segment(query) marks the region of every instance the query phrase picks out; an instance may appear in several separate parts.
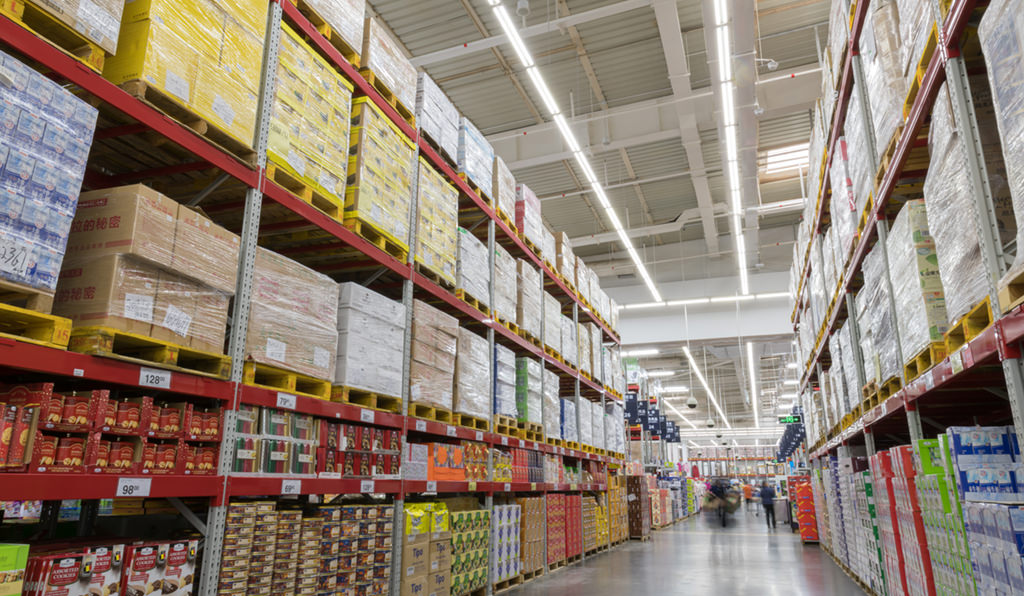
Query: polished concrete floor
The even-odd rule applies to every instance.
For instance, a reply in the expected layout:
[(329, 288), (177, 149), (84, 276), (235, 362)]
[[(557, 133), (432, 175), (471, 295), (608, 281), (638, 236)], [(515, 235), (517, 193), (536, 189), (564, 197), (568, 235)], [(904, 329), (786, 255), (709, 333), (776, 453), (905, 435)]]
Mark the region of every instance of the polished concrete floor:
[(556, 594), (560, 596), (620, 596), (704, 594), (725, 595), (790, 596), (819, 595), (840, 596), (864, 594), (859, 587), (816, 545), (803, 545), (797, 535), (780, 526), (773, 531), (767, 529), (763, 518), (741, 510), (730, 518), (728, 527), (712, 526), (701, 515), (654, 533), (650, 542), (631, 541), (608, 552), (591, 557), (582, 563), (564, 568), (509, 592), (507, 596), (522, 596), (538, 594)]

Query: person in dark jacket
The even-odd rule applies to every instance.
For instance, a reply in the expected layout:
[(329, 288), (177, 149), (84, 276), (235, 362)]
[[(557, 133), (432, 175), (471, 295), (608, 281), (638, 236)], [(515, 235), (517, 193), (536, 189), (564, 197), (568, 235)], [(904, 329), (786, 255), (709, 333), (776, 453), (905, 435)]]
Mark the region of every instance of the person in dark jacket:
[(773, 529), (776, 527), (774, 505), (775, 491), (767, 482), (762, 485), (760, 493), (761, 502), (764, 508), (766, 515), (766, 521), (769, 527)]

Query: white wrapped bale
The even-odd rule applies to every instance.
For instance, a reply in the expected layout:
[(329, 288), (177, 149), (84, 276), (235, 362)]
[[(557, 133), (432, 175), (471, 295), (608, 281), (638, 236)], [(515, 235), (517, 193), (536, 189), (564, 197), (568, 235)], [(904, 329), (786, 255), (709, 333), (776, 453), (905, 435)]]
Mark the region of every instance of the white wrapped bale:
[(487, 247), (469, 231), (460, 227), (458, 231), (458, 254), (456, 276), (456, 289), (462, 291), (485, 307), (489, 308), (489, 290), (490, 274)]
[(512, 418), (516, 418), (518, 414), (516, 398), (517, 379), (516, 358), (514, 352), (502, 345), (494, 344), (494, 413)]
[(455, 161), (458, 155), (459, 139), (459, 127), (460, 117), (458, 111), (438, 85), (424, 72), (420, 72), (418, 76), (416, 102), (416, 122), (422, 132), (432, 140), (447, 156), (449, 160)]
[(339, 285), (338, 320), (338, 347), (334, 382), (348, 387), (395, 397), (402, 396), (402, 365), (404, 357), (405, 306), (401, 303), (391, 300), (356, 283), (348, 282)]
[(459, 130), (458, 161), (458, 172), (466, 175), (469, 181), (486, 194), (492, 190), (492, 172), (494, 156), (493, 149), (482, 133), (464, 116), (460, 120)]
[(516, 259), (517, 281), (516, 324), (522, 331), (540, 341), (542, 328), (542, 314), (544, 306), (540, 272), (524, 259)]

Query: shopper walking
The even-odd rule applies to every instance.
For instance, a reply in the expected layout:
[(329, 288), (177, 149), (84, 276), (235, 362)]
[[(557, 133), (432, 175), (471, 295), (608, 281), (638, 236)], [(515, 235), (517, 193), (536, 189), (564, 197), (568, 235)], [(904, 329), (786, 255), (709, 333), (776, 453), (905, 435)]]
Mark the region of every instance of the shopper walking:
[(749, 483), (744, 483), (742, 487), (744, 497), (747, 509), (749, 509), (752, 503), (753, 495), (753, 486)]
[(766, 522), (770, 528), (774, 529), (776, 525), (774, 506), (775, 490), (765, 481), (760, 491), (760, 498), (766, 514)]

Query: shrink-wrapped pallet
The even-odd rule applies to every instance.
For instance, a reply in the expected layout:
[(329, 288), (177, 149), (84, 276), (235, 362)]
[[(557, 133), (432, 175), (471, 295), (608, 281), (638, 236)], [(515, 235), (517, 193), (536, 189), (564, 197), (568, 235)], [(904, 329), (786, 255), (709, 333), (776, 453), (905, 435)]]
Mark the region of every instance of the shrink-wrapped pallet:
[(833, 333), (828, 340), (831, 359), (830, 376), (832, 383), (835, 408), (841, 415), (851, 411), (851, 403), (852, 387), (847, 387), (844, 369), (849, 362), (849, 356), (842, 351), (838, 333)]
[[(288, 174), (284, 178), (292, 178), (340, 207), (344, 205), (349, 147), (349, 131), (351, 115), (352, 86), (289, 26), (282, 25), (275, 92), (267, 149), (268, 162)], [(360, 10), (359, 23), (363, 19)]]
[(402, 395), (405, 319), (406, 310), (402, 303), (388, 298), (353, 282), (346, 282), (339, 285), (338, 318), (338, 348), (334, 383), (369, 392), (398, 397)]
[(500, 156), (495, 155), (493, 160), (491, 196), (498, 209), (511, 221), (515, 219), (516, 196), (517, 192), (515, 179), (508, 167)]
[(410, 374), (410, 403), (452, 411), (453, 402), (453, 377), (456, 364), (457, 344), (459, 329), (458, 320), (450, 316), (420, 300), (413, 300), (413, 311)]
[(417, 87), (417, 70), (403, 52), (401, 44), (391, 37), (383, 24), (375, 18), (366, 18), (364, 24), (360, 64), (362, 69), (369, 69), (378, 83), (382, 83), (396, 98), (404, 106), (411, 111), (415, 106)]
[(574, 368), (578, 368), (578, 355), (577, 326), (573, 319), (562, 314), (560, 317), (561, 348), (560, 353), (568, 364)]
[(541, 273), (527, 261), (523, 259), (517, 259), (516, 265), (517, 277), (516, 324), (521, 330), (540, 342), (542, 334), (543, 292), (541, 282)]
[(517, 304), (518, 280), (516, 266), (516, 259), (509, 254), (504, 248), (495, 243), (494, 258), (494, 274), (492, 282), (494, 286), (494, 302), (493, 309), (496, 318), (506, 322), (515, 322), (517, 314)]
[(590, 269), (586, 265), (581, 257), (576, 256), (575, 281), (576, 289), (580, 298), (588, 302), (590, 302), (594, 288), (591, 288), (591, 282)]
[(821, 245), (822, 253), (822, 277), (825, 294), (825, 303), (830, 304), (836, 290), (837, 284), (837, 271), (835, 259), (836, 226), (830, 226), (826, 232), (822, 235), (822, 241)]
[(810, 291), (810, 303), (811, 322), (816, 331), (820, 327), (825, 315), (828, 304), (824, 279), (824, 269), (825, 263), (822, 257), (822, 235), (816, 235), (811, 246), (811, 265), (808, 283)]
[(459, 115), (458, 111), (447, 96), (428, 74), (420, 71), (417, 78), (416, 105), (415, 103), (416, 122), (422, 133), (429, 138), (446, 154), (448, 159), (454, 162), (458, 155)]
[(437, 172), (421, 157), (419, 161), (417, 191), (417, 206), (418, 220), (416, 232), (417, 242), (415, 261), (441, 279), (455, 287), (456, 278), (458, 247), (458, 191)]
[(934, 240), (929, 232), (928, 211), (924, 200), (918, 199), (906, 202), (897, 216), (888, 235), (886, 246), (890, 273), (893, 280), (899, 280), (893, 287), (899, 336), (903, 357), (908, 360), (926, 348), (933, 342), (941, 342), (948, 326), (942, 280), (940, 276)]
[(867, 20), (864, 25), (859, 43), (861, 60), (865, 76), (876, 148), (880, 156), (903, 121), (903, 105), (907, 95), (907, 81), (902, 75), (900, 53), (902, 42), (899, 30), (899, 17), (895, 0), (886, 0), (869, 5)]
[(494, 413), (512, 418), (517, 418), (517, 410), (516, 393), (517, 381), (516, 377), (517, 371), (515, 353), (501, 344), (494, 344)]
[(917, 70), (929, 37), (935, 27), (934, 17), (931, 4), (925, 0), (896, 0), (899, 18), (900, 30), (902, 69), (903, 75), (906, 80), (908, 88), (914, 84)]
[(458, 333), (455, 376), (454, 412), (486, 420), (490, 420), (490, 393), (492, 382), (491, 374), (492, 357), (488, 340), (460, 326)]
[[(344, 218), (358, 220), (361, 226), (370, 226), (374, 232), (386, 237), (403, 249), (409, 247), (409, 219), (412, 197), (411, 188), (416, 175), (416, 148), (410, 139), (366, 96), (354, 99), (347, 186)], [(372, 237), (369, 233), (363, 231), (363, 236)]]
[(333, 280), (281, 255), (261, 248), (256, 253), (253, 282), (253, 293), (247, 340), (248, 357), (255, 362), (276, 366), (321, 379), (334, 380), (338, 341), (337, 320), (338, 298), (338, 285)]
[[(838, 89), (849, 38), (849, 22), (845, 4), (841, 2), (833, 2), (829, 16), (828, 39), (828, 50), (832, 68), (830, 72), (831, 90)], [(832, 94), (826, 94), (825, 98)]]
[(862, 401), (862, 386), (858, 380), (856, 364), (854, 359), (861, 359), (860, 346), (852, 344), (851, 323), (849, 318), (836, 334), (838, 336), (839, 348), (843, 356), (843, 366), (844, 382), (851, 408)]
[(618, 403), (612, 403), (607, 405), (609, 416), (606, 418), (605, 431), (608, 442), (607, 448), (617, 453), (624, 453), (624, 427), (625, 423), (623, 406)]
[(543, 423), (545, 436), (549, 438), (562, 438), (561, 431), (561, 401), (559, 398), (559, 376), (554, 372), (543, 368)]
[(892, 311), (889, 292), (889, 285), (884, 246), (877, 244), (864, 259), (863, 269), (864, 283), (864, 291), (869, 291), (869, 302), (865, 311), (871, 331), (871, 340), (877, 362), (878, 382), (882, 383), (900, 374), (904, 360), (901, 356), (897, 335), (895, 315)]
[(615, 300), (610, 300), (609, 311), (609, 318), (608, 322), (612, 330), (618, 333), (619, 329), (619, 324), (620, 308), (618, 304)]
[(540, 255), (545, 262), (549, 267), (554, 268), (557, 258), (556, 243), (554, 234), (545, 226), (542, 226), (542, 244), (540, 248)]
[[(855, 201), (855, 208), (854, 223), (864, 210), (874, 187), (874, 176), (877, 166), (872, 161), (869, 151), (869, 125), (864, 112), (859, 101), (850, 101), (844, 126), (844, 133), (847, 144), (848, 171), (852, 184), (852, 188)], [(858, 83), (854, 83), (854, 87), (851, 92), (853, 97), (857, 97), (860, 92)], [(852, 242), (852, 235), (847, 241)]]
[(868, 313), (869, 306), (872, 300), (872, 291), (868, 288), (862, 288), (854, 298), (857, 326), (865, 378), (864, 383), (869, 384), (878, 382), (878, 368), (873, 339), (873, 334)]
[(515, 211), (515, 219), (519, 234), (532, 245), (535, 251), (539, 251), (543, 243), (543, 233), (544, 227), (542, 221), (540, 200), (532, 190), (520, 181), (517, 185), (517, 191)]
[(532, 358), (522, 357), (516, 359), (516, 399), (517, 419), (522, 422), (543, 424), (543, 416), (542, 412), (544, 397), (541, 386), (543, 377), (543, 369), (540, 361)]
[(329, 27), (332, 36), (340, 36), (341, 40), (355, 52), (360, 51), (363, 44), (365, 0), (305, 0), (306, 4), (315, 11)]
[(590, 345), (591, 351), (590, 355), (591, 369), (591, 373), (595, 381), (603, 382), (605, 378), (603, 369), (602, 348), (602, 331), (598, 326), (593, 323), (586, 323), (587, 331), (590, 337)]
[(853, 243), (858, 223), (859, 213), (857, 209), (857, 202), (850, 173), (849, 149), (846, 137), (841, 137), (837, 141), (829, 172), (831, 192), (829, 210), (831, 217), (831, 223), (830, 230), (835, 230), (839, 243), (838, 250), (844, 257), (848, 254)]
[(583, 323), (576, 324), (577, 329), (576, 338), (578, 358), (577, 359), (577, 365), (580, 371), (592, 376), (591, 344), (591, 336), (588, 327)]
[(458, 227), (458, 257), (456, 275), (456, 289), (463, 292), (486, 308), (490, 307), (489, 296), (490, 271), (487, 247), (469, 231), (464, 228)]
[(561, 407), (561, 436), (563, 440), (570, 442), (579, 442), (579, 437), (576, 412), (576, 404), (573, 399), (565, 398), (560, 399)]
[(591, 429), (592, 441), (591, 445), (597, 449), (607, 449), (604, 434), (604, 424), (605, 414), (604, 410), (599, 403), (589, 402), (591, 413)]
[(579, 422), (579, 442), (584, 445), (593, 446), (593, 416), (592, 412), (593, 406), (592, 402), (584, 398), (580, 398), (577, 403)]
[(556, 246), (557, 260), (556, 267), (559, 274), (571, 283), (575, 284), (576, 258), (573, 252), (571, 243), (567, 234), (563, 231), (556, 235)]
[(543, 307), (544, 311), (543, 332), (543, 341), (546, 346), (558, 353), (561, 353), (562, 347), (562, 321), (561, 307), (559, 301), (546, 291), (543, 294)]
[(459, 174), (464, 174), (468, 180), (485, 194), (491, 193), (492, 188), (492, 174), (494, 155), (492, 147), (483, 135), (467, 117), (461, 116), (459, 125), (457, 166)]

